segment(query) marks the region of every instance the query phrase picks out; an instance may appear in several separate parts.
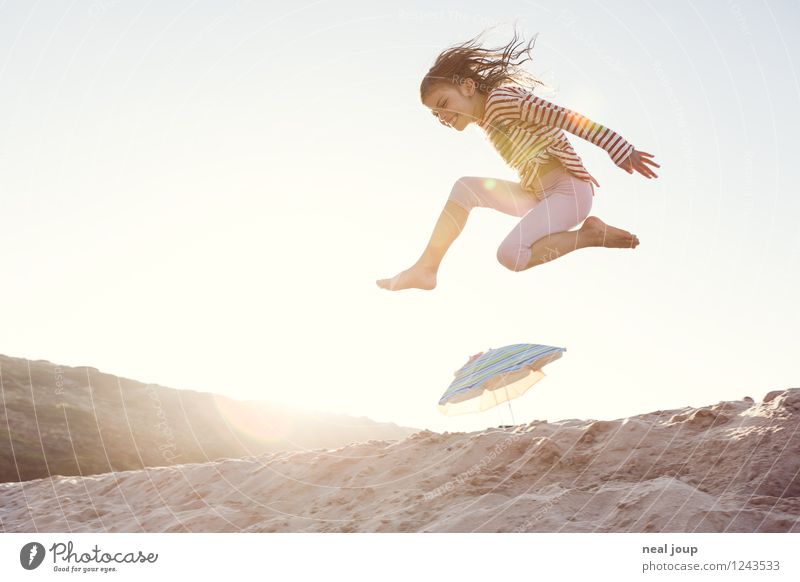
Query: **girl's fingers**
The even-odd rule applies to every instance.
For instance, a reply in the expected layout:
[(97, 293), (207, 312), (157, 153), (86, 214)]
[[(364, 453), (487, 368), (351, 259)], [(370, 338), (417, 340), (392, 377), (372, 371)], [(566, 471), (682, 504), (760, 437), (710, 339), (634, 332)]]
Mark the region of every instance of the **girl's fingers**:
[(649, 179), (649, 178), (653, 177), (657, 177), (653, 171), (647, 166), (643, 165), (645, 164), (641, 164), (639, 165), (641, 166), (637, 167), (637, 171)]
[[(643, 162), (648, 162), (651, 160), (639, 160), (639, 168), (640, 168), (645, 172), (651, 173), (654, 171), (648, 165)], [(654, 163), (656, 162), (652, 162), (650, 163)]]
[(641, 172), (649, 178), (652, 177), (656, 178), (659, 177), (655, 173), (650, 167), (644, 164), (649, 164), (656, 167), (660, 168), (660, 164), (657, 163), (653, 160), (647, 158), (654, 158), (653, 154), (641, 151), (637, 151), (640, 155), (639, 161), (641, 165), (646, 171), (648, 173)]

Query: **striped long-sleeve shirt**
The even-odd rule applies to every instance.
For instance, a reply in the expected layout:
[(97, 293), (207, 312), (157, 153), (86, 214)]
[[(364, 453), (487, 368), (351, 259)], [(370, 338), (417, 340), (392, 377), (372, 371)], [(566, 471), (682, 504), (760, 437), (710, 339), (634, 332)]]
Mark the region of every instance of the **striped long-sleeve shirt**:
[(520, 174), (522, 188), (530, 191), (539, 167), (555, 157), (570, 173), (582, 180), (599, 184), (588, 172), (562, 130), (568, 131), (604, 149), (620, 168), (634, 150), (634, 146), (614, 131), (575, 112), (535, 96), (524, 88), (512, 85), (505, 85), (493, 89), (487, 96), (483, 117), (478, 123), (505, 161)]

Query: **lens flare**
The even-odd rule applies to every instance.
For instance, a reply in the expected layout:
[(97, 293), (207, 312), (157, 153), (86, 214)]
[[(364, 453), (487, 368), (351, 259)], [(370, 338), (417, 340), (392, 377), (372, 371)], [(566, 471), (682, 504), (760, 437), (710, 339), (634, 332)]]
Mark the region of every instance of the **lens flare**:
[(243, 406), (241, 402), (236, 402), (224, 397), (215, 397), (214, 401), (217, 409), (230, 428), (249, 437), (265, 443), (285, 441), (289, 436), (293, 427), (293, 422), (289, 415), (278, 407), (274, 409), (264, 404), (254, 403), (250, 406)]

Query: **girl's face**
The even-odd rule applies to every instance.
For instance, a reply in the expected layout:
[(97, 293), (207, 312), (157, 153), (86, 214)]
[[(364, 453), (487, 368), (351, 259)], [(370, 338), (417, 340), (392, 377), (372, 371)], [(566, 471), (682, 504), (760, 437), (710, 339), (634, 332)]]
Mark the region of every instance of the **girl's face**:
[(481, 119), (484, 113), (485, 95), (476, 90), (475, 84), (470, 78), (461, 84), (450, 83), (435, 84), (423, 100), (423, 104), (427, 106), (443, 125), (462, 131), (467, 125)]

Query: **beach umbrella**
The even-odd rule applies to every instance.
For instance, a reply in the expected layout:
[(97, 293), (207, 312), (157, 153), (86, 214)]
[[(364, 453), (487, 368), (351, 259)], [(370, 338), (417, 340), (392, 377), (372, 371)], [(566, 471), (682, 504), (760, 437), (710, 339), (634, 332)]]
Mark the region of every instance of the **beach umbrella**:
[(458, 371), (454, 372), (455, 378), (439, 401), (439, 409), (443, 414), (450, 415), (484, 411), (497, 405), (508, 401), (521, 395), (545, 376), (542, 368), (547, 364), (561, 357), (566, 348), (535, 344), (514, 344), (473, 355)]

